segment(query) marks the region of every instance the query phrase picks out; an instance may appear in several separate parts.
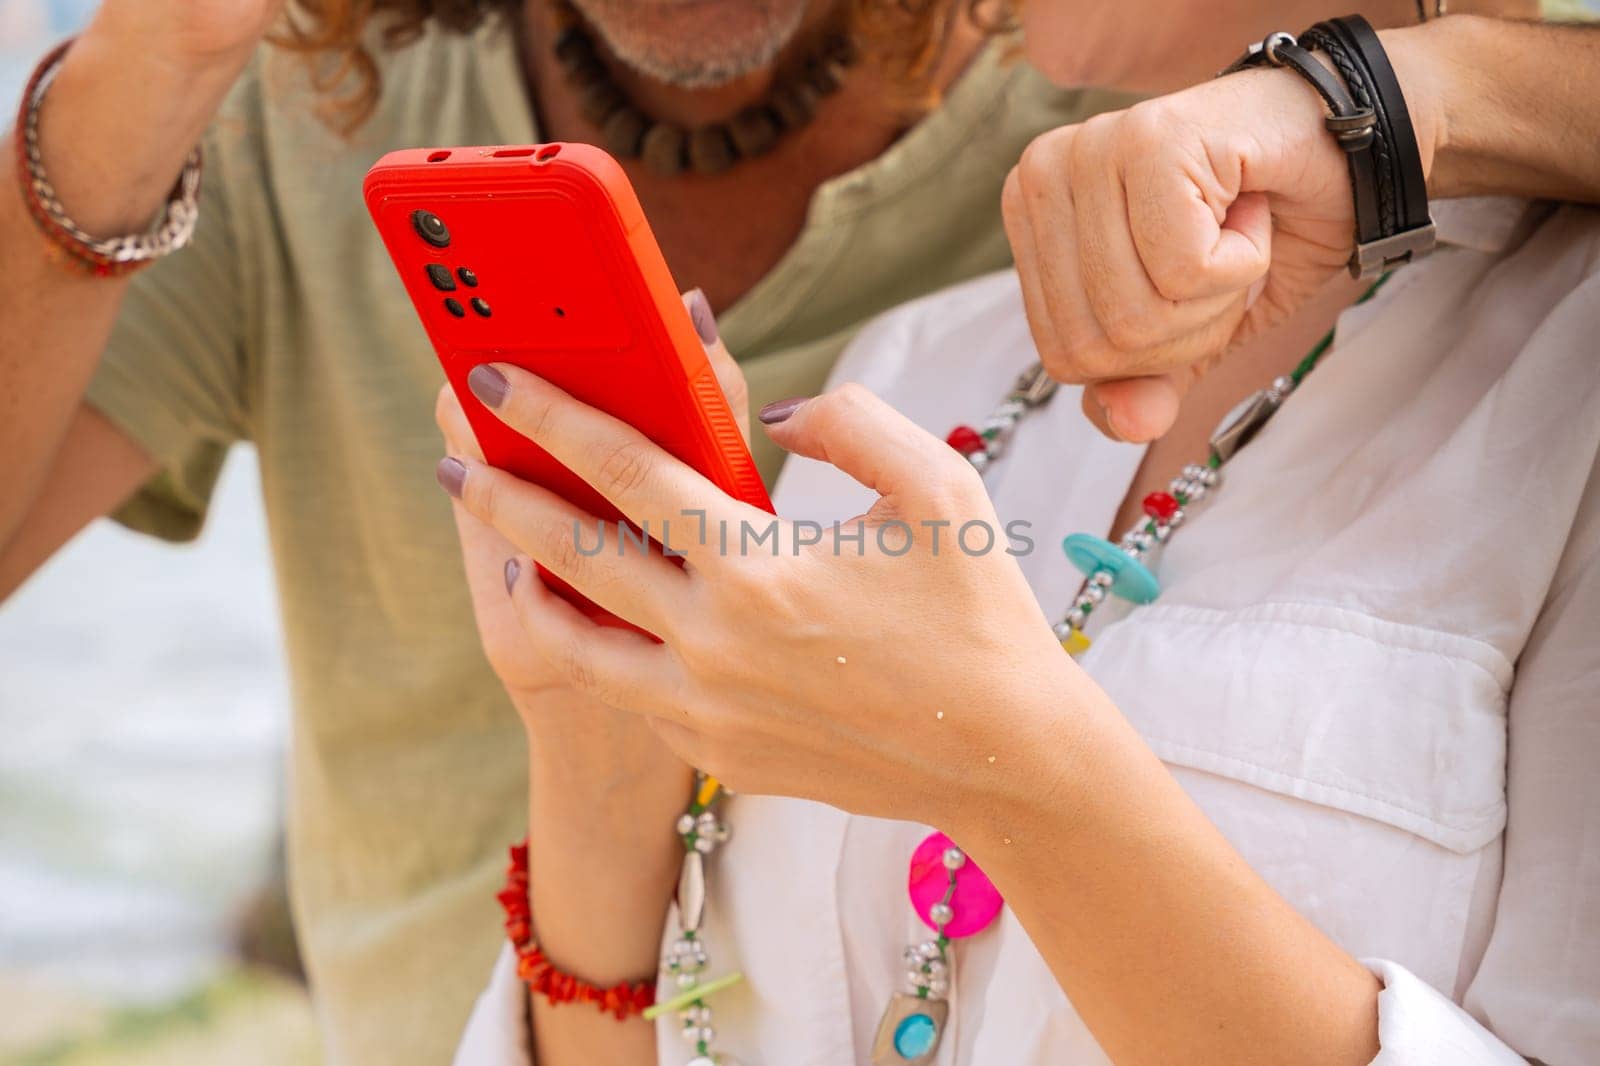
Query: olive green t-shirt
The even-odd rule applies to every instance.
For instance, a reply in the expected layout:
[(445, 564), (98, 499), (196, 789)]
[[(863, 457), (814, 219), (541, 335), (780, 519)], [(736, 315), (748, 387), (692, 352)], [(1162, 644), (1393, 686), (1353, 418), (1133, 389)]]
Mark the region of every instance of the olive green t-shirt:
[[(533, 143), (537, 138), (509, 33), (491, 26), (466, 38), (437, 32), (383, 61), (384, 93), (376, 116), (349, 140), (319, 122), (300, 61), (265, 51), (230, 99), (209, 137), (203, 215), (194, 245), (136, 278), (88, 398), (162, 464), (159, 475), (117, 516), (128, 525), (176, 540), (196, 534), (225, 451), (234, 441), (252, 440), (258, 452), (292, 675), (293, 713), (288, 834), (292, 901), (333, 1063), (432, 1066), (447, 1062), (502, 936), (496, 900), (507, 845), (525, 832), (525, 761), (520, 725), (481, 655), (448, 505), (432, 474), (442, 446), (431, 415), (442, 373), (361, 202), (363, 173), (383, 151), (404, 147)], [(803, 233), (779, 265), (720, 320), (724, 336), (747, 370), (754, 403), (816, 391), (849, 335), (874, 313), (1009, 262), (998, 206), (1003, 177), (1033, 134), (1123, 102), (1106, 95), (1056, 92), (994, 44), (930, 115), (877, 160), (818, 189)], [(779, 458), (769, 450), (760, 457), (770, 480)]]

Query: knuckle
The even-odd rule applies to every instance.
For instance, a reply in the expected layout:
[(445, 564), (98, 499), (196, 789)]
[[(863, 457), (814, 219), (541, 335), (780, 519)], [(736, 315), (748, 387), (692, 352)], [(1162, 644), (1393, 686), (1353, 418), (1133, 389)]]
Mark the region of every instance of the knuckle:
[(574, 531), (567, 522), (554, 522), (549, 524), (546, 534), (545, 554), (548, 568), (569, 579), (582, 579), (588, 568), (589, 560), (579, 549)]
[(1022, 204), (1019, 170), (1018, 166), (1012, 166), (1003, 184), (1001, 202), (1003, 216), (1009, 224), (1016, 221), (1021, 212)]
[(467, 509), (492, 524), (499, 516), (503, 506), (503, 488), (496, 471), (491, 468), (469, 466), (467, 475), (462, 485), (461, 498)]
[(643, 487), (649, 477), (651, 468), (646, 450), (637, 442), (631, 441), (608, 447), (597, 464), (597, 487), (603, 495), (613, 498), (631, 496)]
[(551, 667), (565, 680), (568, 685), (579, 692), (592, 695), (597, 694), (600, 684), (590, 655), (581, 642), (574, 640), (565, 640), (548, 650)]
[(447, 437), (452, 433), (454, 426), (453, 408), (458, 406), (450, 384), (446, 383), (440, 389), (437, 395), (434, 410), (434, 417), (436, 425)]
[(1078, 138), (1071, 126), (1046, 132), (1034, 138), (1023, 151), (1016, 168), (1021, 193), (1025, 195), (1032, 190), (1064, 178)]
[(1099, 361), (1105, 364), (1098, 368), (1101, 374), (1114, 372), (1121, 368), (1111, 364), (1111, 353), (1133, 353), (1142, 351), (1160, 342), (1159, 330), (1155, 326), (1157, 316), (1142, 308), (1134, 308), (1131, 301), (1124, 301), (1119, 307), (1113, 302), (1113, 308), (1108, 308), (1100, 320), (1110, 350), (1099, 353)]

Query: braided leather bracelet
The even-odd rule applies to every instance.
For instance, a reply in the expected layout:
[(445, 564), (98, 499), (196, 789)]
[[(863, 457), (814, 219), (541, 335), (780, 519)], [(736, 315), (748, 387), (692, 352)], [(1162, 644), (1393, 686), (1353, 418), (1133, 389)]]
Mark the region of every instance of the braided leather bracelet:
[(44, 170), (38, 124), (44, 99), (74, 39), (69, 39), (50, 52), (33, 72), (23, 95), (15, 136), (17, 176), (29, 213), (49, 241), (76, 268), (99, 277), (125, 276), (189, 244), (197, 225), (202, 159), (199, 147), (192, 152), (159, 217), (145, 233), (101, 239), (88, 234), (68, 216)]
[[(1314, 25), (1297, 39), (1288, 33), (1272, 33), (1220, 74), (1266, 65), (1293, 70), (1317, 91), (1332, 114), (1324, 121), (1346, 154), (1349, 164), (1355, 216), (1354, 248), (1348, 268), (1356, 278), (1370, 278), (1427, 254), (1435, 244), (1419, 150), (1401, 89), (1375, 32), (1363, 18), (1351, 16)], [(1323, 50), (1340, 74), (1337, 78), (1310, 53), (1311, 48)]]

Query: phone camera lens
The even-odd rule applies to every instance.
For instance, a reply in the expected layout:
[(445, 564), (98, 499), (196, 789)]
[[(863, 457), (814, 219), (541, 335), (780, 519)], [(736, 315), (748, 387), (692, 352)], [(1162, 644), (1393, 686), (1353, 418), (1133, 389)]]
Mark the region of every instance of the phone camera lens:
[(412, 213), (412, 220), (415, 230), (424, 241), (437, 248), (447, 248), (450, 244), (450, 232), (442, 220), (430, 211), (420, 210)]

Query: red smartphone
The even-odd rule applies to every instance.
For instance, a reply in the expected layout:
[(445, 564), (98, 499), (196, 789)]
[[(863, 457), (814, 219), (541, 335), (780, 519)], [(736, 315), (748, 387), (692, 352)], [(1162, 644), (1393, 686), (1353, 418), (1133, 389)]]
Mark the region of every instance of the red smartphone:
[[(405, 150), (388, 154), (372, 167), (363, 183), (366, 204), (489, 463), (557, 493), (610, 525), (622, 517), (600, 494), (540, 448), (496, 418), (467, 390), (467, 373), (483, 362), (506, 362), (527, 369), (589, 404), (631, 425), (738, 499), (771, 512), (771, 502), (630, 183), (616, 161), (599, 148), (585, 144), (552, 143), (532, 146)], [(546, 573), (546, 582), (596, 621), (623, 624)]]

